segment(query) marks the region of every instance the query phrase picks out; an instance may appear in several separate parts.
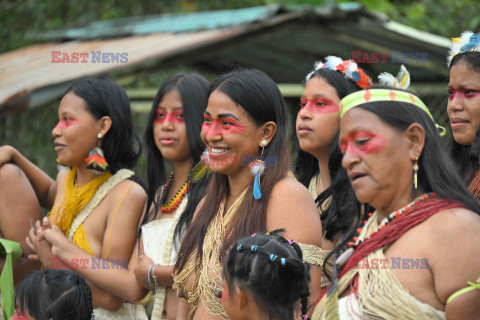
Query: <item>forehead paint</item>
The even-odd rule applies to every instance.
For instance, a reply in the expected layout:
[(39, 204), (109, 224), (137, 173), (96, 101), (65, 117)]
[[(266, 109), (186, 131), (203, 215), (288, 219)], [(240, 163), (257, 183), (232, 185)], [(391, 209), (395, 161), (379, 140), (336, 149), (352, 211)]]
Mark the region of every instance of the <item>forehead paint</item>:
[[(79, 122), (79, 120), (68, 117), (62, 117), (60, 117), (58, 122), (54, 129), (64, 129), (74, 124)], [(67, 119), (67, 118), (68, 118), (68, 122)]]
[(349, 134), (346, 138), (341, 139), (340, 148), (343, 154), (347, 152), (360, 155), (364, 155), (378, 152), (384, 149), (386, 144), (386, 138), (381, 135), (377, 135), (372, 133), (368, 131), (360, 131)]
[(228, 300), (229, 294), (227, 289), (224, 283), (222, 283), (223, 290), (222, 295), (222, 303), (224, 303)]
[(169, 122), (177, 124), (183, 124), (185, 121), (183, 117), (183, 110), (178, 110), (170, 112), (160, 109), (156, 109), (155, 111), (155, 115), (154, 122), (158, 124), (162, 124), (165, 122)]
[(209, 135), (220, 135), (224, 136), (230, 134), (238, 134), (244, 132), (246, 128), (243, 124), (240, 123), (236, 120), (230, 117), (220, 118), (213, 118), (205, 114), (204, 115), (204, 121), (202, 127), (202, 131), (204, 131)]
[[(473, 89), (464, 88), (458, 89), (453, 89), (449, 88), (448, 90), (449, 96), (449, 100), (453, 100), (454, 96), (455, 97), (458, 99), (466, 99), (475, 97), (479, 95), (480, 95), (480, 91)], [(466, 92), (467, 91), (470, 93), (466, 94)]]
[(311, 99), (306, 99), (302, 98), (300, 101), (301, 110), (305, 109), (313, 113), (332, 113), (339, 112), (339, 107), (336, 103), (329, 99), (328, 98), (318, 97), (319, 98)]

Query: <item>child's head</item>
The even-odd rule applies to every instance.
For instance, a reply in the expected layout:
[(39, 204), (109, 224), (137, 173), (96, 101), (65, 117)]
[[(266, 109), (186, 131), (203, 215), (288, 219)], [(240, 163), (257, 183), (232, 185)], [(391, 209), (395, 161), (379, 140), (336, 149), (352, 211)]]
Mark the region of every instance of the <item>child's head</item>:
[(298, 308), (301, 302), (301, 311), (302, 315), (306, 314), (308, 303), (310, 277), (309, 272), (310, 266), (302, 261), (302, 252), (300, 248), (294, 241), (288, 240), (278, 234), (279, 229), (268, 234), (255, 234), (237, 241), (226, 257), (223, 268), (224, 287), (222, 297), (222, 303), (228, 315), (233, 319), (247, 318), (250, 313), (257, 312), (270, 319), (292, 320), (298, 313)]
[(26, 276), (17, 287), (15, 299), (20, 311), (26, 315), (27, 319), (46, 320), (52, 319), (57, 320), (90, 320), (93, 314), (92, 295), (89, 287), (84, 279), (79, 275), (71, 271), (56, 269), (48, 269), (43, 271), (35, 271)]

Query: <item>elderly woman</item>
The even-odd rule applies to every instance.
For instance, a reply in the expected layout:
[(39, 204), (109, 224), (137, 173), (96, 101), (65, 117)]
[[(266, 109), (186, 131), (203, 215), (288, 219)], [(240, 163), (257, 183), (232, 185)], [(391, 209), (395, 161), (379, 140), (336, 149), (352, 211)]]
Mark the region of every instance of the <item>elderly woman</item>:
[(479, 319), (480, 311), (477, 307), (480, 296), (478, 285), (473, 283), (480, 276), (480, 206), (466, 189), (462, 178), (457, 174), (453, 164), (443, 149), (437, 129), (427, 108), (416, 96), (401, 90), (383, 89), (371, 89), (354, 93), (344, 98), (341, 103), (341, 122), (340, 147), (344, 155), (342, 161), (359, 201), (368, 203), (377, 209), (365, 222), (364, 227), (357, 230), (357, 235), (347, 248), (335, 248), (336, 252), (345, 249), (336, 261), (338, 267), (343, 266), (315, 309), (312, 319)]

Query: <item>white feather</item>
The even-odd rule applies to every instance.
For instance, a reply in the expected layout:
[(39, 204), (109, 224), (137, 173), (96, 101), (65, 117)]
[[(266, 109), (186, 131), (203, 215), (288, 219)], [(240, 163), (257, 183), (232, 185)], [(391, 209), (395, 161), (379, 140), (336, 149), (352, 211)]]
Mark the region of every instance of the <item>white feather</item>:
[(391, 74), (386, 72), (382, 72), (384, 73), (379, 74), (378, 79), (380, 84), (383, 85), (391, 87), (396, 87), (396, 77)]
[(336, 67), (342, 63), (343, 61), (340, 57), (334, 56), (327, 56), (325, 59), (327, 64), (328, 64), (331, 70), (336, 70)]
[(259, 171), (260, 169), (260, 175), (262, 175), (265, 169), (265, 163), (261, 162), (256, 162), (252, 164), (250, 168), (250, 172), (255, 176)]
[[(399, 73), (397, 75), (397, 87), (398, 87), (405, 90), (410, 86), (410, 74), (404, 65), (401, 65)], [(405, 76), (406, 78), (405, 82), (402, 86), (402, 80)]]

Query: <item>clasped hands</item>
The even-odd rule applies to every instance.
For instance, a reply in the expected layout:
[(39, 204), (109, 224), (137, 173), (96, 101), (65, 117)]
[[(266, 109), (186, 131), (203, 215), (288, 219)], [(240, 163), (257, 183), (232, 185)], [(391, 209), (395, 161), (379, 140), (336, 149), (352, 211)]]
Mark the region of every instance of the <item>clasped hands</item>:
[(31, 260), (41, 262), (44, 267), (47, 268), (51, 267), (58, 255), (65, 241), (69, 242), (69, 241), (58, 226), (52, 225), (49, 219), (46, 217), (41, 221), (34, 222), (31, 219), (31, 225), (26, 242), (27, 246), (35, 253), (27, 256)]

